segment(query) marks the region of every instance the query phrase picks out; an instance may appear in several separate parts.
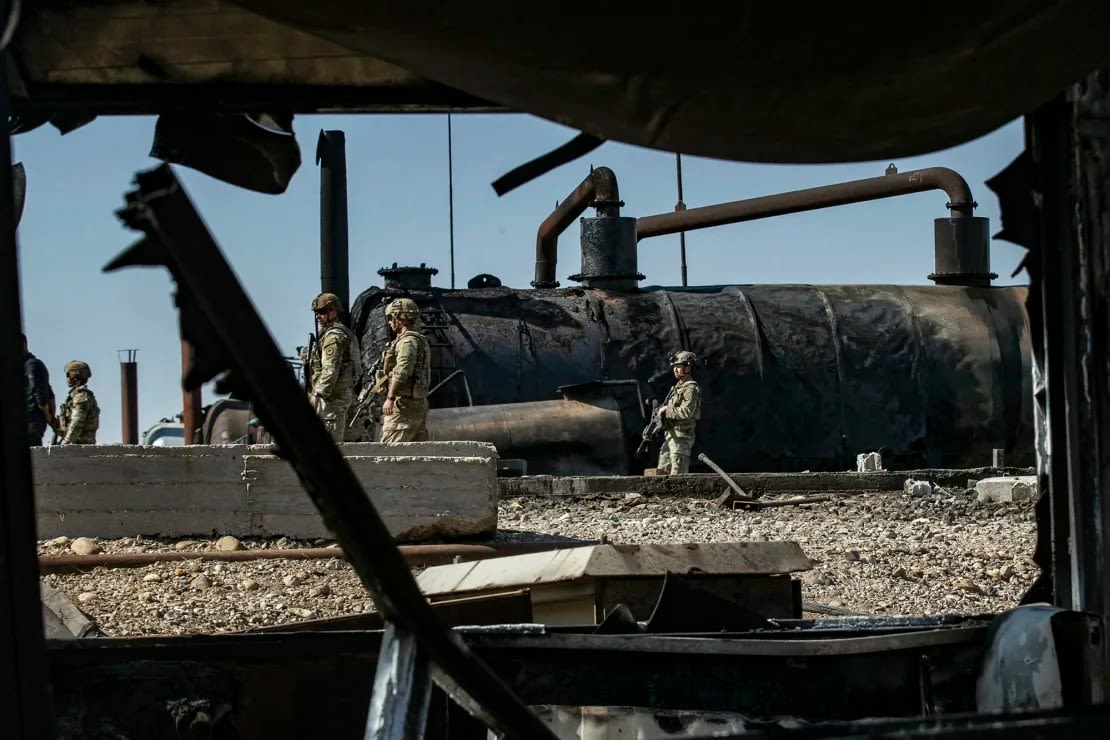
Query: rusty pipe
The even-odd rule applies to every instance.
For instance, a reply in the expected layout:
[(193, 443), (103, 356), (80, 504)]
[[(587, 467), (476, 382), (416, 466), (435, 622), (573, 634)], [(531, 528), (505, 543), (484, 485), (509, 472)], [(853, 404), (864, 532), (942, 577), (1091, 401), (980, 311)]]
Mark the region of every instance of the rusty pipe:
[(137, 350), (133, 349), (116, 350), (120, 358), (122, 411), (121, 428), (121, 443), (127, 445), (135, 445), (139, 442), (138, 431), (137, 364), (136, 360)]
[(591, 172), (553, 211), (541, 224), (537, 233), (535, 278), (530, 284), (535, 288), (553, 288), (559, 285), (556, 277), (558, 236), (589, 206), (595, 207), (598, 217), (615, 217), (620, 215), (620, 207), (624, 205), (620, 200), (615, 173), (609, 167), (598, 167)]
[[(198, 560), (242, 562), (269, 559), (305, 559), (346, 558), (343, 549), (333, 548), (294, 548), (221, 551), (216, 550), (131, 553), (101, 553), (93, 555), (42, 555), (38, 557), (40, 574), (85, 572), (97, 567), (116, 568), (141, 567), (160, 563)], [(442, 544), (400, 545), (399, 550), (410, 565), (433, 565), (453, 562), (456, 557), (469, 561), (596, 544), (596, 541), (571, 542), (509, 542), (480, 545), (476, 544)]]
[[(202, 407), (201, 388), (196, 388), (188, 391), (183, 388), (183, 406), (182, 417), (184, 433), (184, 445), (191, 445), (196, 443), (195, 435), (202, 421)], [(193, 362), (194, 350), (190, 342), (182, 338), (181, 343), (182, 371), (182, 378), (186, 377)]]
[(945, 192), (950, 200), (946, 205), (952, 218), (970, 217), (977, 205), (965, 179), (955, 171), (945, 167), (934, 167), (836, 184), (643, 217), (637, 219), (637, 240), (698, 229), (848, 204), (937, 189)]

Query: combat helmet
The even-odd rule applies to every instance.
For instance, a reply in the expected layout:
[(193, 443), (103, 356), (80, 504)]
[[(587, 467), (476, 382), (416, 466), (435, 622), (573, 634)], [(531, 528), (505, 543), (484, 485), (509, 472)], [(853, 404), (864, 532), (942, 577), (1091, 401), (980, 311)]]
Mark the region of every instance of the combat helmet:
[(676, 352), (669, 357), (669, 364), (672, 366), (686, 364), (693, 366), (697, 361), (697, 357), (693, 352), (684, 350)]
[(395, 317), (409, 321), (415, 320), (419, 315), (419, 309), (416, 303), (410, 298), (401, 297), (392, 301), (386, 306), (385, 310), (386, 316)]
[(341, 303), (339, 299), (334, 293), (322, 292), (313, 299), (311, 306), (313, 312), (328, 310), (342, 311)]
[(64, 368), (64, 372), (67, 377), (72, 374), (76, 374), (80, 380), (87, 381), (91, 376), (91, 370), (88, 364), (83, 361), (78, 360), (74, 360), (67, 363)]

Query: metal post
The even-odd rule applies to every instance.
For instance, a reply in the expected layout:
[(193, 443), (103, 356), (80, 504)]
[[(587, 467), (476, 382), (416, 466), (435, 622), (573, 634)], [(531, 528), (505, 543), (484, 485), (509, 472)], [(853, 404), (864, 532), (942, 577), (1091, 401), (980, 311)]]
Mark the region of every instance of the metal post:
[(137, 387), (137, 366), (136, 357), (138, 349), (121, 349), (116, 351), (120, 361), (122, 411), (121, 440), (122, 444), (138, 445), (138, 410)]
[[(0, 379), (0, 713), (6, 737), (23, 739), (55, 738), (43, 633), (42, 614), (36, 548), (36, 524), (24, 394), (25, 382), (20, 334), (21, 323), (19, 269), (15, 227), (10, 138), (6, 127), (0, 149), (0, 350)], [(0, 56), (0, 120), (8, 120), (10, 112), (4, 61)], [(0, 17), (8, 17), (8, 3), (0, 3)]]
[[(677, 193), (678, 199), (675, 207), (675, 211), (682, 211), (686, 210), (686, 204), (684, 203), (681, 158), (681, 154), (676, 152), (676, 163)], [(680, 249), (680, 266), (681, 286), (685, 287), (688, 285), (687, 274), (685, 231), (679, 231)]]
[(432, 683), (430, 665), (411, 632), (389, 621), (386, 625), (382, 639), (364, 738), (371, 740), (410, 740), (424, 737)]
[(343, 308), (341, 322), (349, 324), (349, 275), (347, 183), (344, 132), (336, 130), (320, 131), (315, 161), (320, 165), (320, 224), (321, 292), (329, 292), (337, 295)]
[(451, 114), (447, 113), (447, 120), (448, 154), (448, 185), (449, 207), (449, 233), (450, 255), (450, 288), (455, 289), (454, 226), (453, 199), (453, 157), (452, 134), (452, 123)]
[[(184, 445), (190, 445), (195, 444), (195, 433), (200, 423), (202, 414), (201, 389), (183, 390), (183, 409), (182, 416), (184, 431)], [(189, 342), (184, 337), (181, 341), (182, 371), (182, 378), (186, 376), (192, 363), (194, 350)]]

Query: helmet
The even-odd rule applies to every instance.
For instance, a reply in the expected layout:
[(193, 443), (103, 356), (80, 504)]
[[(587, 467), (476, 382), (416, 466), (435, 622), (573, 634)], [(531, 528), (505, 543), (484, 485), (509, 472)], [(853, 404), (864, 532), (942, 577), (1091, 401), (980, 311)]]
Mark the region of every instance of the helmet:
[(386, 306), (385, 311), (387, 316), (395, 316), (399, 318), (411, 321), (419, 316), (419, 309), (416, 303), (410, 298), (401, 297), (394, 300)]
[(316, 296), (313, 300), (311, 306), (313, 312), (324, 310), (333, 310), (342, 311), (340, 300), (335, 294), (323, 292)]
[(88, 364), (83, 361), (75, 360), (66, 364), (64, 368), (65, 375), (68, 376), (75, 373), (81, 380), (88, 380), (91, 376), (91, 370)]
[(670, 365), (672, 366), (685, 364), (692, 365), (697, 362), (697, 357), (693, 352), (687, 351), (678, 351), (671, 355), (669, 359)]

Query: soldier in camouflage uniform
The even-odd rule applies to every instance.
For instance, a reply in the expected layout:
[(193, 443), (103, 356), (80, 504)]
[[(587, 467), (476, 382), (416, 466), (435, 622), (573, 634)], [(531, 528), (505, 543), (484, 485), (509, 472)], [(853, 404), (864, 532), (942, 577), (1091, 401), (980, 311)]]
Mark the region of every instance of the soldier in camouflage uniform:
[(389, 325), (395, 336), (386, 354), (392, 356), (392, 368), (387, 370), (389, 377), (386, 399), (382, 407), (383, 420), (381, 442), (388, 443), (428, 440), (426, 422), (429, 406), (427, 399), (430, 382), (430, 352), (427, 340), (417, 329), (419, 322), (419, 310), (415, 302), (407, 298), (397, 298), (385, 308)]
[(58, 434), (61, 438), (61, 444), (96, 444), (96, 431), (99, 427), (99, 408), (94, 395), (86, 384), (91, 377), (91, 369), (87, 363), (75, 360), (66, 364), (64, 370), (69, 388), (69, 392), (62, 406), (58, 420)]
[(679, 351), (671, 356), (670, 362), (676, 383), (667, 395), (664, 406), (660, 409), (664, 435), (664, 441), (658, 461), (658, 469), (661, 474), (680, 474), (688, 472), (697, 421), (700, 417), (701, 405), (701, 395), (699, 386), (692, 378), (693, 365), (697, 360), (693, 352)]
[(349, 408), (353, 400), (355, 383), (361, 374), (361, 353), (358, 341), (353, 332), (339, 321), (341, 305), (337, 296), (330, 293), (320, 293), (312, 302), (311, 306), (321, 333), (308, 359), (310, 365), (312, 382), (309, 401), (335, 441), (342, 442)]

